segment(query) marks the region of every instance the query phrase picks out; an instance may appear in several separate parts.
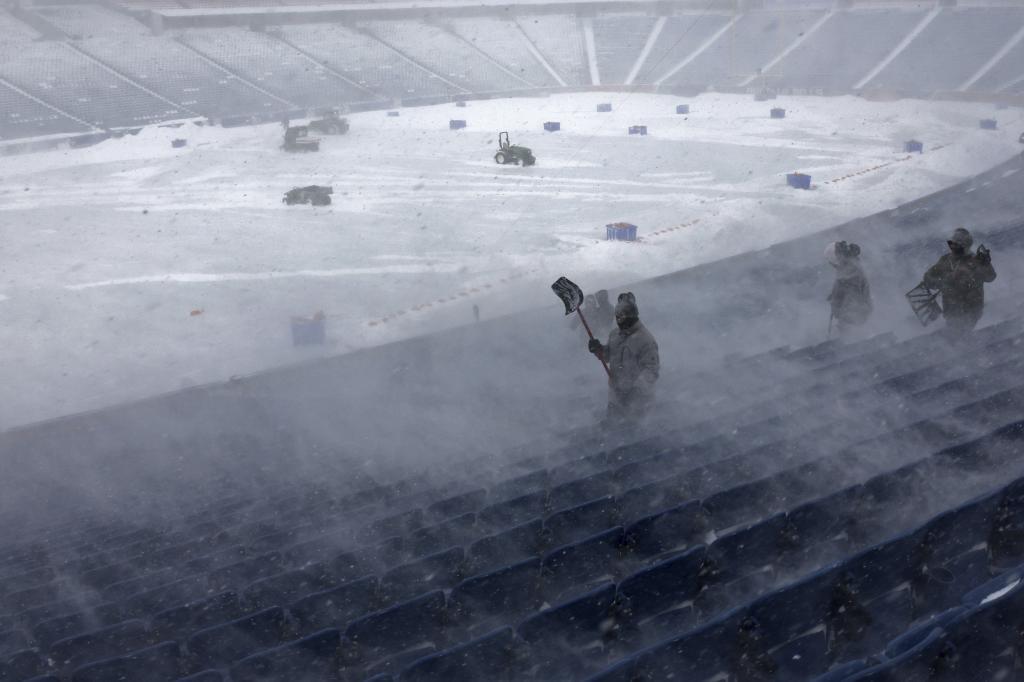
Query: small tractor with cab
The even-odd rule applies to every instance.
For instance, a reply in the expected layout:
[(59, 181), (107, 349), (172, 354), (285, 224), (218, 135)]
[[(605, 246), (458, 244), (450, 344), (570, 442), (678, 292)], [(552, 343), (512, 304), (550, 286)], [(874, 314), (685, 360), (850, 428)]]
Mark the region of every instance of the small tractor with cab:
[(499, 148), (494, 157), (496, 163), (502, 165), (513, 164), (525, 166), (531, 166), (535, 164), (536, 160), (530, 148), (510, 144), (508, 132), (501, 132), (499, 135)]
[(286, 128), (282, 149), (289, 152), (314, 152), (319, 151), (320, 142), (318, 138), (308, 136), (308, 126), (294, 126)]
[(331, 135), (346, 134), (349, 130), (349, 124), (346, 118), (340, 116), (340, 113), (336, 110), (329, 110), (324, 114), (323, 118), (311, 120), (308, 125), (309, 130), (322, 134)]

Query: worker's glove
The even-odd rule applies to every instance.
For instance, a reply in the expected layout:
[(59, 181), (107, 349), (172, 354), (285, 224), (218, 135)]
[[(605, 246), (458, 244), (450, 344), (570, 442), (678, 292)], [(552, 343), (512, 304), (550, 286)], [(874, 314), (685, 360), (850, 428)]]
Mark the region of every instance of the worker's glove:
[(979, 263), (983, 265), (987, 265), (991, 263), (991, 255), (989, 250), (983, 245), (978, 248), (976, 255), (976, 259)]
[(597, 354), (602, 352), (602, 345), (600, 341), (594, 338), (590, 338), (588, 345), (588, 350), (592, 353)]

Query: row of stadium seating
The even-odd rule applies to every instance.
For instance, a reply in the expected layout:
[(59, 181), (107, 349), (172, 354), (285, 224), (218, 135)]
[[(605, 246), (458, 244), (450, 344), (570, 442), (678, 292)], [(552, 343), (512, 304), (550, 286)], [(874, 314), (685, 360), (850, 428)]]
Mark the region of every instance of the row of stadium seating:
[[(584, 34), (593, 32), (595, 74), (602, 85), (625, 84), (645, 49), (649, 49), (633, 82), (696, 89), (711, 87), (772, 87), (844, 91), (852, 89), (920, 26), (920, 34), (866, 85), (923, 94), (969, 86), (974, 92), (1024, 92), (1024, 41), (1012, 42), (1024, 25), (1024, 9), (1004, 7), (859, 9), (855, 11), (756, 11), (734, 16), (719, 13), (683, 14), (661, 18), (635, 13), (606, 13), (587, 20), (568, 14), (523, 14), (510, 19), (453, 17), (429, 23), (410, 20), (374, 21), (351, 24), (287, 24), (261, 32), (236, 27), (176, 30), (155, 37), (143, 22), (101, 5), (42, 5), (29, 15), (67, 40), (42, 40), (33, 26), (0, 9), (0, 77), (60, 110), (97, 127), (136, 126), (150, 121), (201, 115), (208, 117), (257, 115), (303, 108), (492, 93), (561, 86), (578, 87), (593, 84)], [(76, 132), (82, 125), (67, 117), (43, 126), (23, 125), (11, 115), (0, 130), (0, 139), (16, 138), (34, 130)], [(1009, 50), (984, 73), (983, 68), (1005, 46)]]
[[(582, 433), (571, 447), (516, 458), (500, 471), (483, 461), (446, 485), (415, 479), (338, 498), (325, 490), (290, 489), (267, 480), (264, 494), (234, 493), (226, 480), (216, 502), (165, 529), (99, 521), (91, 528), (72, 525), (5, 550), (0, 560), (0, 679), (24, 679), (36, 674), (70, 675), (73, 680), (166, 679), (210, 668), (207, 679), (261, 679), (361, 679), (379, 674), (421, 679), (493, 678), (578, 679), (612, 666), (609, 679), (660, 679), (665, 666), (674, 671), (752, 664), (789, 666), (798, 680), (825, 672), (829, 665), (881, 655), (891, 639), (949, 607), (994, 574), (1024, 560), (1012, 516), (1021, 484), (1001, 483), (1024, 475), (1024, 464), (1014, 461), (1019, 439), (1020, 359), (1024, 321), (1016, 318), (981, 329), (969, 348), (951, 347), (940, 333), (896, 343), (889, 335), (846, 346), (830, 343), (789, 353), (766, 353), (743, 363), (747, 401), (737, 401), (738, 381), (733, 367), (704, 382), (700, 401), (684, 390), (668, 398), (666, 427), (658, 436), (614, 448)], [(851, 616), (839, 617), (828, 608), (838, 589)], [(830, 413), (850, 416), (821, 426)]]

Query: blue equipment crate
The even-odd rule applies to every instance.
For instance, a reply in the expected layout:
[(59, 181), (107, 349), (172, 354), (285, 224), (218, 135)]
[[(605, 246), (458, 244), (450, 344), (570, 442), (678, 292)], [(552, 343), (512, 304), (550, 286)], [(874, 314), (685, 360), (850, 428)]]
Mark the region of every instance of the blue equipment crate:
[(647, 126), (643, 125), (636, 125), (634, 126), (630, 126), (628, 131), (629, 135), (640, 135), (647, 136)]
[(689, 105), (680, 104), (676, 106), (676, 114), (690, 114)]
[(771, 119), (784, 119), (786, 116), (786, 110), (781, 108), (773, 108), (770, 113)]
[(904, 151), (907, 153), (923, 153), (923, 143), (919, 141), (915, 140), (910, 140), (905, 142), (904, 147)]
[(637, 237), (637, 225), (620, 222), (606, 225), (606, 240), (631, 241), (636, 241)]
[(187, 140), (185, 139), (179, 138), (172, 140), (172, 148), (181, 148), (187, 146)]
[(560, 122), (545, 122), (543, 125), (545, 131), (552, 132), (560, 130)]
[(994, 119), (982, 119), (980, 122), (980, 128), (987, 130), (997, 130), (997, 121)]
[(612, 107), (611, 103), (599, 103), (596, 107), (596, 112), (606, 113), (612, 111)]
[(398, 117), (400, 116), (400, 112), (398, 111), (388, 111), (387, 114), (388, 117)]
[(293, 345), (297, 346), (302, 345), (323, 345), (325, 342), (325, 317), (322, 313), (318, 313), (310, 318), (291, 316), (291, 329)]
[(811, 186), (811, 176), (803, 173), (791, 173), (786, 176), (788, 186), (799, 189), (809, 190)]
[(465, 101), (461, 100), (459, 100), (455, 102), (455, 106), (460, 108), (464, 108), (467, 106)]
[(453, 120), (455, 119), (449, 121), (450, 130), (457, 130), (466, 128), (466, 120)]

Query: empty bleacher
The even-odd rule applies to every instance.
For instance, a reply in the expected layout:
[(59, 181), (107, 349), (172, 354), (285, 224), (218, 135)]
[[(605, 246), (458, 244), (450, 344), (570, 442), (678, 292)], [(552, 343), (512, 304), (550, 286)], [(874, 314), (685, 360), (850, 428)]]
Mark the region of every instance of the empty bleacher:
[(89, 127), (73, 120), (6, 86), (0, 84), (0, 135), (0, 139), (14, 139), (66, 133), (88, 132)]
[(185, 32), (179, 37), (182, 41), (213, 60), (242, 75), (249, 81), (283, 98), (304, 106), (337, 106), (344, 103), (368, 102), (380, 98), (371, 91), (360, 87), (332, 73), (317, 62), (287, 44), (265, 33), (235, 28), (197, 29)]
[(591, 81), (584, 42), (583, 32), (578, 19), (575, 15), (559, 14), (526, 14), (515, 17), (515, 21), (527, 37), (545, 57), (554, 70), (558, 73), (566, 84), (572, 86), (590, 85)]
[(261, 494), (238, 491), (225, 479), (215, 502), (160, 527), (99, 520), (50, 529), (48, 537), (7, 545), (0, 559), (3, 680), (50, 674), (77, 680), (166, 679), (201, 673), (212, 679), (369, 679), (435, 680), (463, 678), (650, 680), (699, 671), (743, 675), (762, 668), (785, 671), (786, 679), (804, 679), (878, 660), (892, 668), (938, 627), (948, 637), (968, 636), (967, 622), (986, 618), (971, 591), (1024, 562), (1016, 520), (1024, 463), (1017, 457), (1024, 434), (1020, 420), (1022, 317), (980, 328), (968, 349), (950, 343), (941, 331), (897, 342), (890, 334), (844, 345), (832, 342), (787, 353), (771, 352), (749, 358), (740, 365), (679, 382), (661, 413), (665, 423), (656, 437), (611, 447), (585, 431), (568, 447), (545, 451), (530, 446), (498, 468), (491, 462), (469, 463), (445, 485), (417, 477), (342, 494), (314, 486), (295, 488), (265, 478)]
[(557, 82), (548, 70), (540, 63), (531, 50), (528, 40), (513, 20), (485, 17), (451, 19), (449, 23), (451, 30), (508, 70), (524, 80), (534, 87), (543, 87), (558, 86)]
[(956, 89), (985, 65), (1008, 40), (1024, 26), (1024, 8), (957, 8), (943, 10), (905, 50), (870, 82), (869, 86), (919, 92), (929, 92), (946, 89)]
[(729, 22), (732, 17), (724, 14), (702, 13), (666, 17), (666, 21), (639, 73), (636, 83), (654, 82), (674, 69), (709, 40)]
[(594, 19), (593, 26), (598, 72), (603, 83), (625, 83), (636, 61), (647, 42), (656, 21), (654, 17), (630, 14), (605, 13)]

